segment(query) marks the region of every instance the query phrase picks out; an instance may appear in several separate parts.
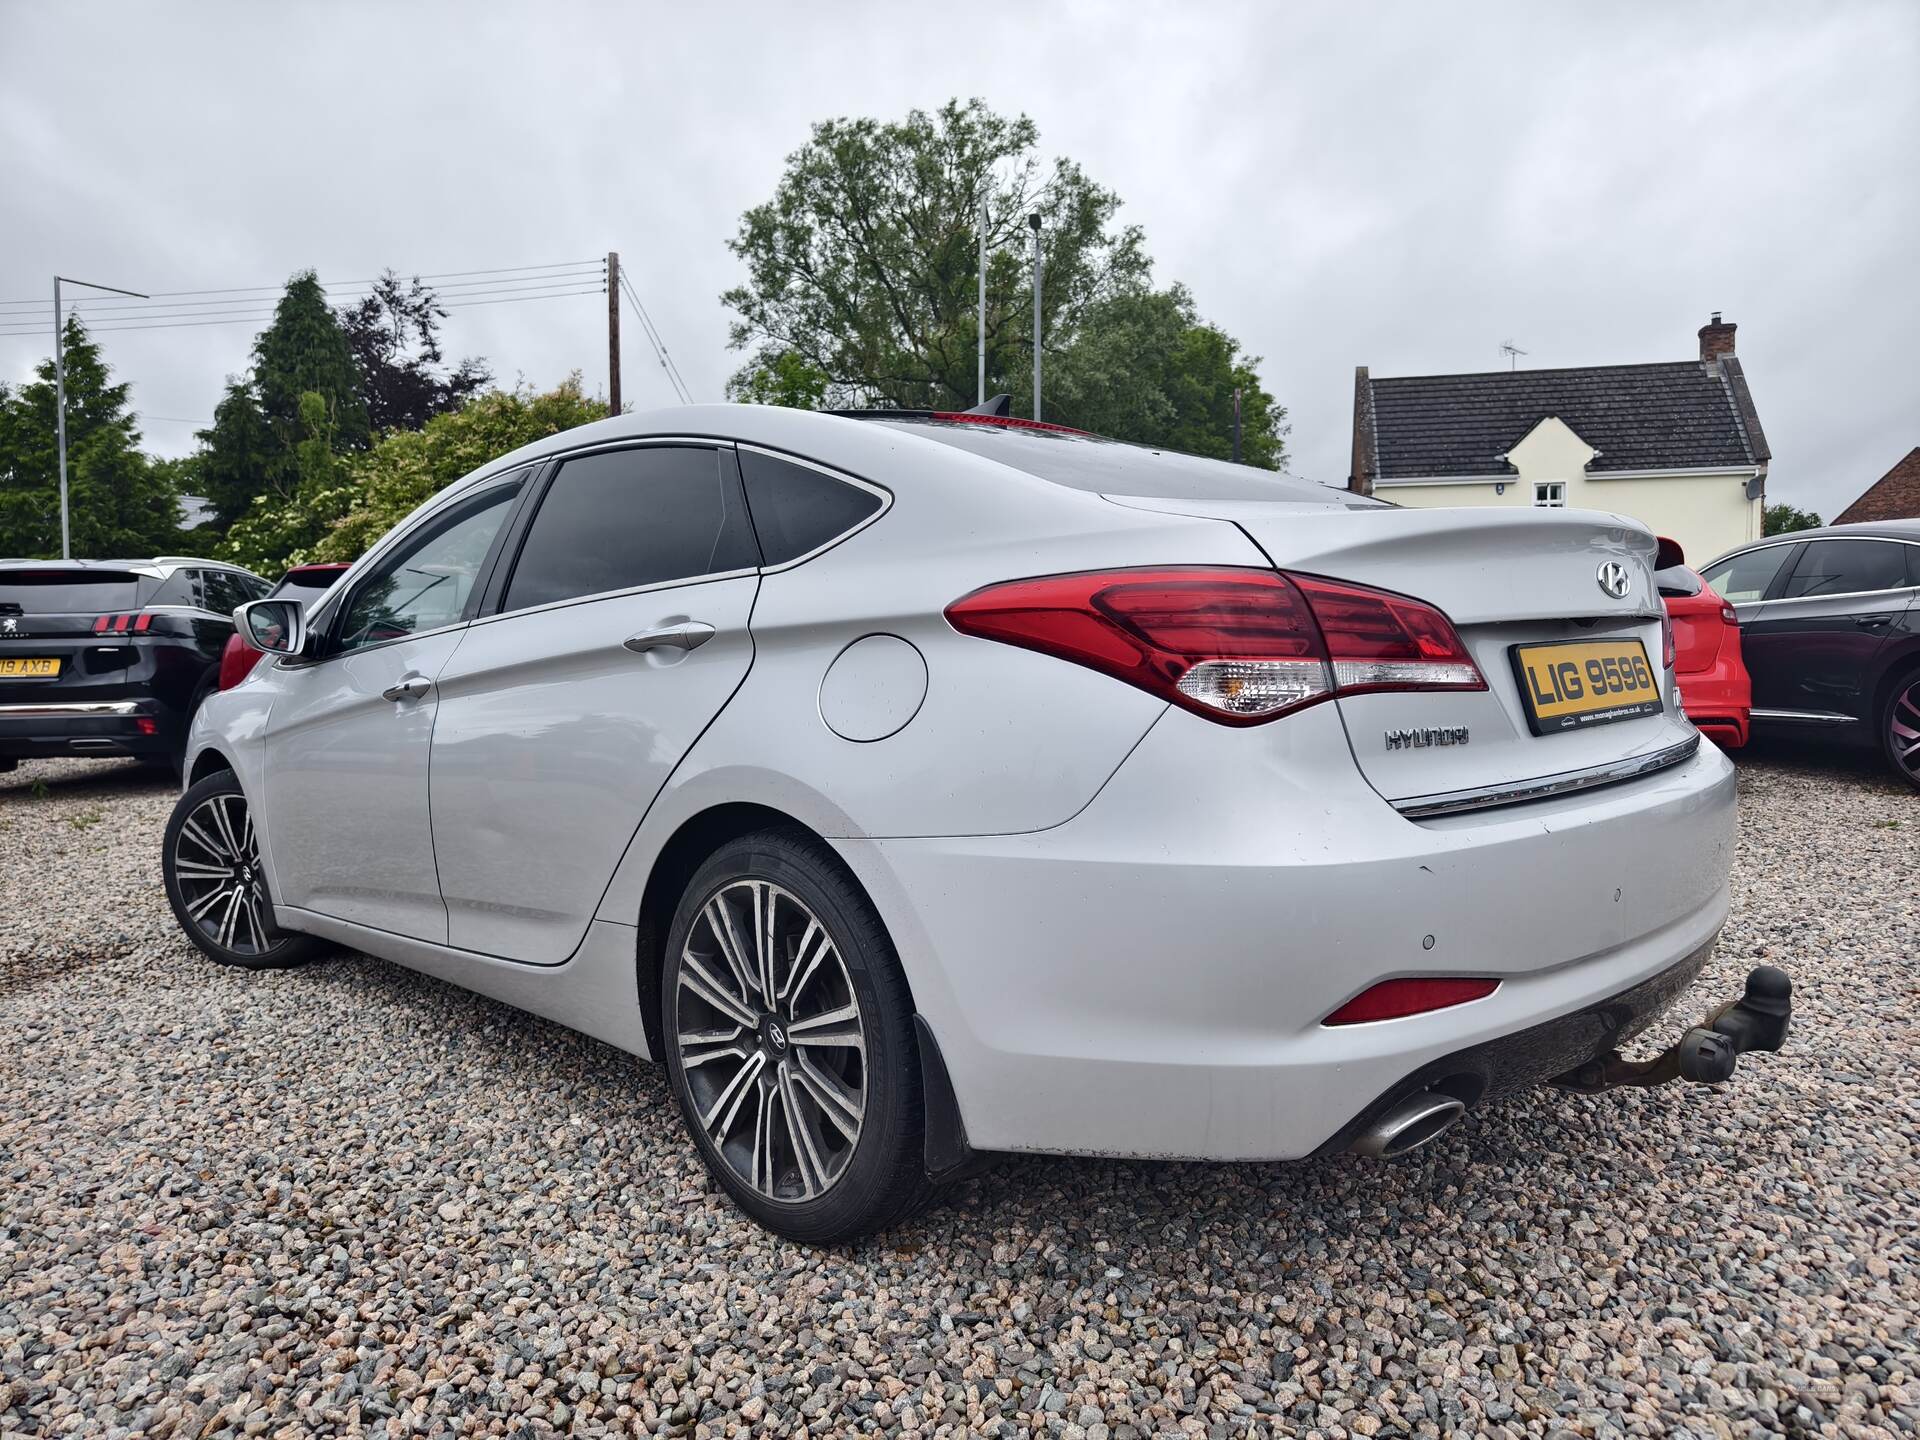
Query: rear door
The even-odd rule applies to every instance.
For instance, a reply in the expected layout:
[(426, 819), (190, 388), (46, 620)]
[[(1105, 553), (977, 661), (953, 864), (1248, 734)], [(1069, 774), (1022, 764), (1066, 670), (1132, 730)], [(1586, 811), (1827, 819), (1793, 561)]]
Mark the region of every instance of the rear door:
[(678, 442), (623, 447), (566, 458), (551, 472), (513, 559), (439, 680), (431, 782), (434, 847), (453, 946), (538, 965), (560, 963), (573, 953), (646, 809), (681, 759), (743, 681), (754, 653), (748, 623), (758, 584), (758, 559), (731, 449)]
[(116, 615), (121, 621), (114, 633), (124, 636), (131, 616), (139, 611), (159, 582), (131, 571), (52, 565), (0, 568), (0, 705), (36, 705), (57, 702), (115, 701), (125, 698), (128, 666), (136, 654), (130, 643), (102, 635)]

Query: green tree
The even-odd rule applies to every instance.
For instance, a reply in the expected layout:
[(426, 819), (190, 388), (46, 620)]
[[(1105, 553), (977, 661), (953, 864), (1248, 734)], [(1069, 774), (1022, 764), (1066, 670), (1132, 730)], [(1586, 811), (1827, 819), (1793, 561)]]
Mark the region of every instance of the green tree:
[(302, 480), (301, 448), (314, 434), (304, 397), (318, 395), (324, 411), (321, 426), (335, 452), (364, 449), (373, 434), (362, 390), (362, 374), (345, 330), (331, 309), (313, 271), (296, 274), (277, 303), (274, 318), (255, 340), (250, 374), (229, 380), (210, 428), (197, 433), (202, 444), (201, 479), (218, 523), (225, 528), (247, 513), (262, 496), (275, 506), (294, 499)]
[[(71, 551), (77, 558), (134, 557), (174, 551), (180, 542), (180, 508), (176, 472), (142, 454), (137, 423), (128, 406), (129, 385), (112, 383), (110, 370), (79, 320), (70, 318), (63, 333)], [(42, 558), (61, 554), (54, 364), (50, 358), (36, 367), (38, 379), (15, 388), (0, 386), (0, 555)]]
[(730, 399), (742, 403), (783, 406), (801, 409), (818, 409), (823, 407), (830, 383), (827, 375), (795, 351), (783, 350), (762, 357), (735, 374), (728, 382), (727, 392)]
[(221, 556), (265, 575), (285, 568), (284, 559), (319, 540), (328, 522), (327, 509), (344, 481), (345, 463), (335, 453), (332, 426), (333, 411), (325, 396), (310, 391), (299, 399), (300, 439), (294, 444), (289, 471), (293, 489), (289, 498), (268, 497), (232, 526), (220, 548)]
[(1764, 506), (1763, 513), (1763, 536), (1771, 536), (1818, 528), (1824, 525), (1821, 517), (1811, 511), (1803, 511), (1789, 505), (1783, 503)]
[(1018, 378), (1031, 374), (1029, 214), (1041, 214), (1045, 272), (1042, 294), (1050, 348), (1072, 334), (1084, 309), (1101, 298), (1146, 288), (1149, 269), (1138, 228), (1110, 226), (1121, 202), (1064, 158), (1044, 172), (1036, 155), (1037, 129), (1027, 116), (1002, 117), (977, 100), (955, 101), (931, 115), (917, 109), (897, 124), (865, 118), (825, 120), (789, 159), (772, 199), (746, 212), (730, 247), (747, 265), (748, 281), (722, 297), (741, 316), (732, 328), (732, 345), (755, 355), (735, 384), (752, 392), (755, 371), (778, 373), (784, 356), (823, 375), (827, 402), (946, 408), (973, 404), (975, 384), (977, 250), (980, 200), (986, 198), (989, 259), (987, 338), (989, 389), (1019, 392)]
[(1285, 412), (1259, 384), (1257, 357), (1245, 357), (1234, 338), (1200, 319), (1184, 286), (1154, 291), (1141, 230), (1114, 222), (1121, 201), (1066, 158), (1043, 168), (1031, 119), (997, 115), (981, 101), (951, 101), (931, 114), (916, 109), (896, 124), (864, 118), (823, 121), (791, 156), (771, 200), (746, 212), (730, 248), (747, 265), (747, 282), (721, 297), (738, 313), (730, 343), (751, 356), (727, 387), (733, 399), (808, 407), (858, 405), (964, 409), (975, 402), (981, 197), (985, 197), (988, 266), (985, 332), (988, 393), (1011, 393), (1017, 413), (1032, 414), (1031, 215), (1041, 216), (1047, 418), (1121, 438), (1224, 457), (1232, 454), (1233, 390), (1242, 390), (1243, 460), (1274, 467), (1284, 460)]
[[(420, 431), (394, 430), (363, 453), (323, 459), (318, 447), (306, 451), (311, 467), (294, 500), (284, 505), (259, 507), (236, 524), (228, 536), (229, 552), (265, 574), (305, 560), (353, 560), (395, 524), (446, 485), (504, 453), (541, 438), (605, 416), (604, 404), (585, 397), (577, 374), (552, 391), (537, 394), (529, 388), (482, 394), (462, 409), (433, 417)], [(311, 416), (317, 423), (326, 413), (322, 406)], [(309, 437), (309, 445), (323, 439), (317, 429)]]
[(1057, 360), (1049, 359), (1047, 415), (1099, 433), (1198, 455), (1231, 459), (1235, 389), (1240, 391), (1243, 463), (1277, 469), (1285, 460), (1286, 410), (1261, 386), (1256, 370), (1258, 357), (1240, 357), (1238, 341), (1199, 319), (1189, 291), (1177, 284), (1166, 290), (1117, 295), (1094, 303)]

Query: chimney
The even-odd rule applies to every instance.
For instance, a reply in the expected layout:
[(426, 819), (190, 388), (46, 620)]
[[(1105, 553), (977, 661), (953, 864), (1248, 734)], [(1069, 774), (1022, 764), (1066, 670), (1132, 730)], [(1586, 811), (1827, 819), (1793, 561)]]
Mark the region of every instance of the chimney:
[(1733, 323), (1722, 321), (1721, 312), (1714, 311), (1709, 322), (1698, 331), (1701, 362), (1711, 366), (1716, 365), (1720, 358), (1733, 355), (1735, 351), (1735, 333), (1738, 327)]

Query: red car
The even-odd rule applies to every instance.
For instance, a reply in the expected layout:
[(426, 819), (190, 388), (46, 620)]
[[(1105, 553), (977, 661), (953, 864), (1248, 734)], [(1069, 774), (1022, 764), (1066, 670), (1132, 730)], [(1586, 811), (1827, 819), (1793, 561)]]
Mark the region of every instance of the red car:
[(1685, 714), (1701, 732), (1725, 750), (1744, 746), (1748, 741), (1751, 703), (1750, 679), (1742, 657), (1740, 634), (1736, 612), (1697, 572), (1686, 566), (1679, 545), (1662, 538), (1656, 584), (1668, 614), (1674, 667)]
[[(296, 566), (286, 572), (267, 598), (297, 598), (309, 607), (350, 567), (345, 562), (327, 562)], [(218, 688), (224, 690), (231, 688), (247, 676), (262, 655), (236, 632), (227, 640), (220, 664)]]

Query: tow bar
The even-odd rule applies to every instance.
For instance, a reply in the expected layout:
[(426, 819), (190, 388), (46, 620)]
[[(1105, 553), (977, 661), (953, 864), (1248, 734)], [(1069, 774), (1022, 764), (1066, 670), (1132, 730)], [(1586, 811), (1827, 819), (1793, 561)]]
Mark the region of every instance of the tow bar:
[(1723, 1083), (1733, 1075), (1739, 1055), (1754, 1050), (1778, 1052), (1785, 1042), (1790, 1022), (1792, 987), (1788, 974), (1773, 966), (1759, 966), (1750, 971), (1743, 996), (1707, 1016), (1700, 1026), (1688, 1030), (1679, 1041), (1649, 1061), (1629, 1062), (1616, 1049), (1552, 1080), (1556, 1086), (1584, 1093), (1598, 1093), (1621, 1087), (1653, 1088), (1677, 1080), (1707, 1084)]

